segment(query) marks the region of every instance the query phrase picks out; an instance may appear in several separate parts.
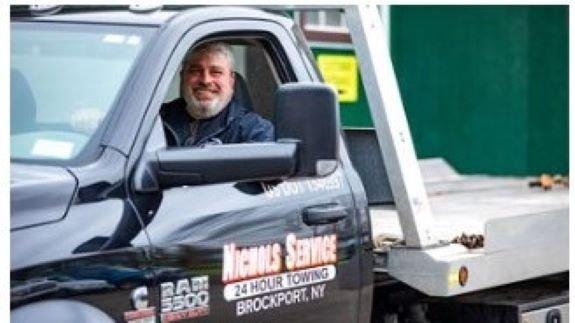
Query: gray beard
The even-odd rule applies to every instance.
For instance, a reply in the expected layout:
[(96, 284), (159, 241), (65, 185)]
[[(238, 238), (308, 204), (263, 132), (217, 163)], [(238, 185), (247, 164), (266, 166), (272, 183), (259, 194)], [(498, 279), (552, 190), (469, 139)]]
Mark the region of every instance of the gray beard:
[(220, 96), (206, 103), (203, 103), (195, 98), (193, 95), (189, 95), (185, 94), (184, 98), (187, 104), (186, 109), (189, 115), (194, 119), (199, 120), (211, 118), (215, 116), (221, 112), (226, 106), (229, 102), (229, 100), (222, 100)]

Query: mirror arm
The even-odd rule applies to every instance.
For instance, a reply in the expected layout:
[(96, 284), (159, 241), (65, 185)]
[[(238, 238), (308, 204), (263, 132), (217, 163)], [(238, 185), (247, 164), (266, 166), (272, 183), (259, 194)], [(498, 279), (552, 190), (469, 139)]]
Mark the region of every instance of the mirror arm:
[(134, 191), (140, 193), (154, 193), (160, 191), (160, 184), (157, 177), (158, 171), (158, 165), (157, 154), (149, 152), (143, 155), (134, 172), (133, 179), (132, 183)]

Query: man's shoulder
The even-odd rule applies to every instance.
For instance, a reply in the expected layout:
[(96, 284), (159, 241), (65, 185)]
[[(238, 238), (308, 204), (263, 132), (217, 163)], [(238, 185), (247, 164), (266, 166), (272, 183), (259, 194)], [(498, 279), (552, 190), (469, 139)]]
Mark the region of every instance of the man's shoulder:
[(264, 118), (257, 113), (252, 111), (247, 111), (239, 118), (241, 124), (246, 124), (251, 126), (259, 124), (270, 125), (272, 125), (270, 121)]
[(164, 124), (175, 130), (179, 129), (185, 125), (188, 121), (188, 115), (186, 109), (186, 103), (184, 99), (180, 98), (169, 102), (162, 104), (160, 112), (160, 115)]
[(178, 98), (176, 99), (162, 104), (160, 112), (162, 118), (178, 117), (182, 115), (181, 114), (185, 112), (186, 103), (184, 99), (182, 98)]
[(252, 111), (248, 111), (240, 117), (239, 126), (240, 130), (244, 142), (263, 141), (272, 141), (274, 138), (274, 128), (272, 123), (258, 114)]
[(229, 113), (228, 117), (241, 124), (248, 123), (253, 124), (251, 123), (264, 122), (269, 122), (258, 114), (259, 113), (254, 112), (252, 106), (246, 106), (240, 102), (234, 99), (228, 104), (229, 109)]

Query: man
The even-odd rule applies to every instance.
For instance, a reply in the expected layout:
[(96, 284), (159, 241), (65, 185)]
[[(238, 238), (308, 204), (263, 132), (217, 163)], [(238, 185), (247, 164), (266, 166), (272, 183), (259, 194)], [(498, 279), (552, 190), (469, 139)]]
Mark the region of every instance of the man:
[(230, 48), (227, 44), (219, 42), (208, 42), (200, 45), (187, 54), (182, 67), (180, 89), (182, 97), (163, 105), (161, 110), (161, 114), (168, 137), (168, 144), (179, 146), (202, 146), (212, 144), (222, 144), (250, 142), (272, 141), (274, 137), (274, 130), (272, 124), (255, 113), (250, 111), (251, 107), (246, 107), (234, 94), (235, 75), (234, 70), (234, 59)]

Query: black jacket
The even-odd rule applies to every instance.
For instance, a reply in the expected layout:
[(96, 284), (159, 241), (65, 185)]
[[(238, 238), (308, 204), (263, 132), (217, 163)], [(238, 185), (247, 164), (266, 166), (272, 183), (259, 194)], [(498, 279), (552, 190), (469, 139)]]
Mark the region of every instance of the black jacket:
[(235, 98), (217, 115), (209, 119), (200, 120), (196, 139), (191, 143), (185, 141), (190, 137), (190, 124), (193, 120), (186, 111), (186, 103), (183, 98), (179, 98), (170, 102), (163, 104), (160, 112), (168, 139), (169, 146), (182, 146), (186, 145), (195, 146), (201, 146), (206, 144), (221, 143), (225, 144), (251, 142), (274, 141), (274, 129), (272, 123), (255, 113), (250, 111), (239, 103)]

